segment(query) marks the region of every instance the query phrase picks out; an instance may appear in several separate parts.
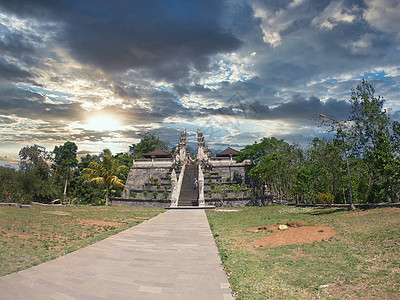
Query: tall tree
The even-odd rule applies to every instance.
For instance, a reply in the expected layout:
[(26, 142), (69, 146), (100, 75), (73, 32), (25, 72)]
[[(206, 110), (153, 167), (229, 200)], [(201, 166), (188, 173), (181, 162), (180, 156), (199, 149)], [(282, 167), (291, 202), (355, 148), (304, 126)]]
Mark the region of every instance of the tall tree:
[(78, 146), (72, 142), (67, 141), (61, 146), (55, 146), (54, 150), (53, 150), (55, 166), (56, 170), (64, 174), (64, 187), (63, 194), (65, 203), (67, 200), (67, 189), (69, 178), (71, 173), (71, 169), (77, 166), (78, 162), (77, 157), (76, 159)]
[(35, 170), (39, 176), (44, 179), (48, 178), (50, 171), (49, 166), (46, 161), (48, 157), (48, 153), (47, 153), (45, 148), (41, 146), (35, 144), (34, 146), (27, 146), (21, 149), (19, 153), (20, 161), (21, 159), (20, 166), (20, 170)]
[(50, 168), (47, 162), (48, 158), (48, 154), (43, 146), (35, 145), (33, 146), (26, 146), (20, 150), (19, 155), (21, 160), (20, 164), (22, 187), (25, 195), (29, 201), (34, 200), (32, 201), (46, 202), (50, 201), (57, 194), (56, 192), (50, 176)]
[(351, 101), (351, 115), (350, 120), (354, 125), (348, 132), (350, 138), (353, 142), (354, 150), (357, 155), (368, 163), (370, 171), (373, 176), (369, 185), (371, 201), (378, 200), (384, 202), (388, 196), (394, 203), (396, 200), (395, 193), (398, 183), (395, 182), (399, 150), (396, 144), (396, 124), (391, 124), (389, 115), (384, 108), (384, 99), (380, 96), (376, 97), (374, 87), (365, 80), (352, 92)]
[(112, 186), (121, 187), (125, 187), (124, 182), (125, 177), (124, 174), (128, 168), (126, 165), (122, 165), (117, 157), (112, 157), (110, 149), (105, 149), (102, 154), (100, 162), (92, 161), (89, 164), (83, 171), (87, 179), (84, 183), (92, 183), (104, 186), (106, 190), (106, 205), (109, 205), (109, 191)]
[(296, 178), (297, 171), (300, 166), (303, 159), (303, 151), (295, 145), (291, 145), (282, 140), (281, 141), (273, 137), (269, 138), (263, 138), (258, 144), (257, 142), (252, 145), (247, 146), (237, 155), (236, 160), (240, 162), (246, 159), (251, 159), (253, 162), (253, 166), (249, 172), (249, 176), (253, 179), (252, 180), (262, 186), (267, 185), (272, 193), (281, 196), (286, 193), (289, 197), (292, 194)]
[(132, 152), (136, 158), (141, 158), (143, 153), (144, 154), (153, 151), (159, 148), (163, 149), (165, 151), (169, 151), (167, 145), (167, 143), (161, 140), (153, 134), (148, 132), (138, 135), (141, 137), (141, 141), (139, 143), (131, 145), (130, 148), (130, 152)]
[(322, 193), (334, 195), (337, 203), (343, 196), (341, 192), (343, 182), (342, 178), (346, 175), (345, 162), (343, 158), (343, 148), (344, 146), (342, 140), (337, 138), (332, 140), (314, 138), (311, 146), (308, 151), (309, 152), (310, 164), (313, 176), (313, 183), (315, 195)]

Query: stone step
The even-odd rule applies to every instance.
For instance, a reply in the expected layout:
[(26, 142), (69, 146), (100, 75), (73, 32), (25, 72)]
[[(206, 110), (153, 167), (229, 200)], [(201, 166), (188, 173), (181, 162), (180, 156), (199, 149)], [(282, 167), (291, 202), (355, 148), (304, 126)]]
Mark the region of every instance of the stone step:
[(197, 178), (197, 166), (193, 165), (187, 165), (185, 171), (181, 189), (180, 196), (179, 194), (178, 206), (194, 206), (198, 205), (198, 190), (194, 188), (194, 179)]

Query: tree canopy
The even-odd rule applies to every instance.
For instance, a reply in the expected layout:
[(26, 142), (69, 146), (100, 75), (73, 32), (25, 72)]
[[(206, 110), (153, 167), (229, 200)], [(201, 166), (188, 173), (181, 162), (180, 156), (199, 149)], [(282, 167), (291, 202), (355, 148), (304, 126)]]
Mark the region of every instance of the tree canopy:
[(84, 175), (88, 179), (83, 183), (93, 183), (99, 185), (104, 186), (106, 190), (106, 205), (109, 205), (109, 189), (113, 186), (120, 187), (124, 187), (124, 178), (125, 180), (124, 172), (128, 167), (125, 165), (121, 164), (117, 157), (112, 157), (110, 149), (104, 149), (100, 162), (93, 161), (89, 163), (88, 167), (83, 170)]
[(142, 155), (149, 152), (153, 151), (159, 148), (163, 149), (165, 151), (169, 151), (168, 146), (167, 148), (167, 143), (163, 141), (154, 135), (154, 134), (147, 132), (143, 134), (138, 135), (142, 138), (140, 142), (129, 147), (130, 148), (130, 152), (137, 158), (142, 158)]

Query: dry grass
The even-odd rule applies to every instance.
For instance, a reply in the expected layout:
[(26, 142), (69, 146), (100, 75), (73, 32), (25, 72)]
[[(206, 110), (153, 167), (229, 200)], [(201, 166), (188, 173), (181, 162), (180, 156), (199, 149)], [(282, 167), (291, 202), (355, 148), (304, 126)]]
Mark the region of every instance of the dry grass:
[[(209, 220), (234, 292), (236, 299), (398, 299), (400, 287), (400, 208), (384, 208), (353, 212), (337, 209), (319, 209), (273, 206), (245, 208), (238, 212), (207, 212)], [(299, 231), (298, 237), (282, 239), (289, 231), (273, 231), (271, 225), (293, 223), (292, 222), (310, 225), (323, 224), (337, 233), (332, 237), (310, 243), (307, 234)], [(264, 239), (273, 239), (285, 241), (278, 246), (258, 243)], [(251, 227), (264, 227), (268, 230), (250, 231)], [(301, 242), (302, 233), (304, 238), (304, 243)]]
[(33, 205), (32, 209), (23, 209), (12, 207), (0, 207), (0, 276), (23, 269), (60, 256), (88, 245), (140, 223), (160, 213), (163, 209), (149, 208), (141, 208), (99, 207), (84, 206), (74, 207), (62, 207), (52, 208)]

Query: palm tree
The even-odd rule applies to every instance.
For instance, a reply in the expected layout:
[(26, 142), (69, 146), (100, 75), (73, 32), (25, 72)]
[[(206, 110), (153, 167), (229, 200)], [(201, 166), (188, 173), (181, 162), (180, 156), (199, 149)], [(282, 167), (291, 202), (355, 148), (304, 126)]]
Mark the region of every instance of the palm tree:
[(83, 184), (90, 183), (101, 185), (104, 185), (106, 189), (106, 205), (109, 206), (109, 188), (112, 186), (125, 187), (124, 181), (125, 177), (123, 173), (129, 168), (125, 165), (121, 165), (117, 157), (112, 157), (110, 149), (103, 149), (102, 159), (100, 162), (92, 161), (83, 171), (87, 179)]

